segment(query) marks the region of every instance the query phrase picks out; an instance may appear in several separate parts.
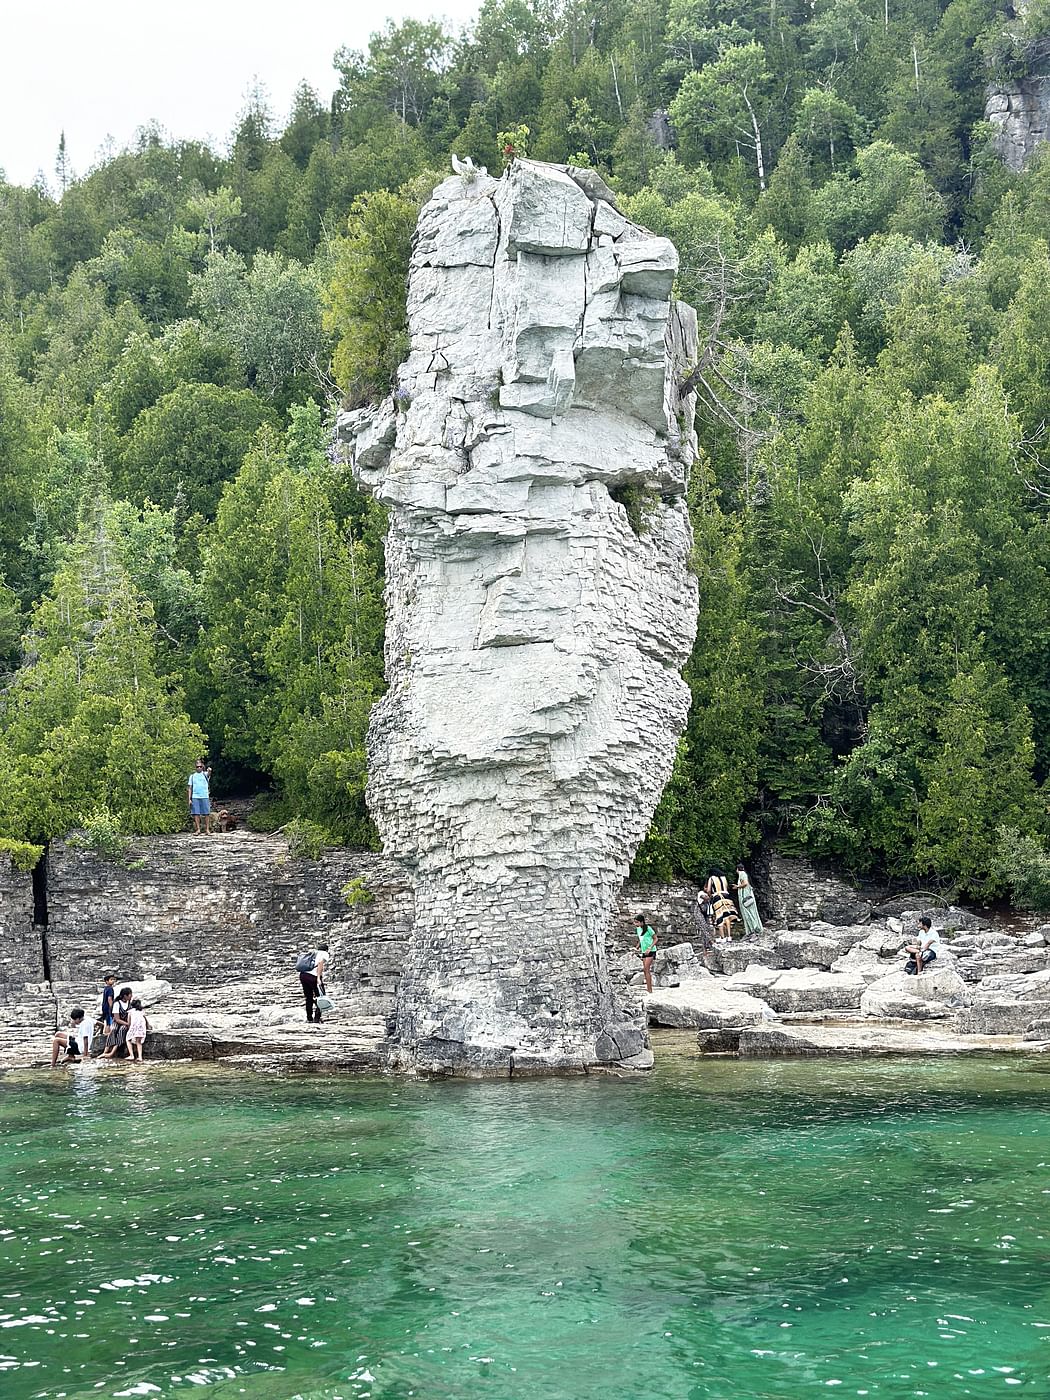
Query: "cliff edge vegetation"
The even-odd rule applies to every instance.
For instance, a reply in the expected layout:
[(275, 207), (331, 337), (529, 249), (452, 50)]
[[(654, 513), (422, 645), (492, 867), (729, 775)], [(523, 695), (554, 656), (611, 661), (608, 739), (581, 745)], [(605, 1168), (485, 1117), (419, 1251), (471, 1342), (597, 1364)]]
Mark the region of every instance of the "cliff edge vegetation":
[[(302, 88), (280, 121), (256, 90), (222, 151), (144, 126), (133, 144), (76, 173), (64, 155), (29, 188), (0, 183), (0, 753), (6, 776), (0, 838), (36, 844), (74, 824), (127, 832), (172, 830), (182, 823), (189, 761), (207, 744), (219, 793), (269, 787), (271, 824), (303, 817), (343, 842), (375, 841), (363, 800), (367, 714), (382, 688), (384, 517), (328, 454), (330, 410), (393, 392), (404, 349), (406, 266), (418, 211), (455, 152), (497, 172), (517, 155), (593, 168), (615, 189), (622, 213), (677, 244), (678, 295), (700, 310), (700, 353), (690, 373), (702, 452), (690, 489), (700, 626), (686, 674), (695, 699), (672, 779), (635, 866), (643, 878), (701, 874), (769, 837), (847, 868), (1032, 901), (1048, 889), (1046, 778), (1050, 765), (1050, 438), (1050, 254), (1047, 247), (1050, 163), (1038, 148), (1021, 174), (999, 161), (985, 111), (987, 84), (1003, 80), (1013, 20), (989, 0), (834, 0), (754, 6), (705, 0), (488, 0), (461, 34), (433, 22), (386, 23), (362, 53), (338, 49), (332, 94)], [(1040, 51), (1040, 8), (1026, 14), (1025, 53)]]

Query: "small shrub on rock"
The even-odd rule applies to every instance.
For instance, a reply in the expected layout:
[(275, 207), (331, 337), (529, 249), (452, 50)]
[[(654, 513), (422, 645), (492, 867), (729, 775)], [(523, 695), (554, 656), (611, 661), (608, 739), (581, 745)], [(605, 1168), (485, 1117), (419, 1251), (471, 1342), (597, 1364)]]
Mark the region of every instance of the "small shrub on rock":
[(103, 805), (94, 809), (82, 819), (81, 829), (71, 835), (67, 844), (72, 847), (87, 850), (104, 860), (122, 860), (126, 854), (128, 847), (128, 838), (120, 819), (107, 806)]
[(341, 894), (350, 909), (365, 907), (375, 902), (375, 895), (363, 877), (354, 877), (345, 883), (341, 888)]
[(325, 846), (332, 843), (330, 835), (322, 826), (305, 818), (295, 818), (286, 825), (285, 832), (289, 848), (289, 855), (293, 858), (303, 858), (317, 861), (321, 858)]

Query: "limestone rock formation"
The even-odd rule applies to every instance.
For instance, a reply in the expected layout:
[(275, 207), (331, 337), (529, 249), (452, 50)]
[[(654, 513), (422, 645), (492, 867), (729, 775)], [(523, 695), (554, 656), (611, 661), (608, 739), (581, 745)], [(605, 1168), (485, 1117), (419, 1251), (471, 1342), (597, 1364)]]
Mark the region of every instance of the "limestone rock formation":
[(387, 692), (371, 719), (369, 800), (387, 850), (414, 873), (416, 917), (398, 997), (395, 1041), (402, 1064), (460, 1073), (522, 1072), (637, 1060), (646, 1036), (641, 1019), (626, 1023), (611, 994), (605, 946), (610, 909), (671, 769), (690, 698), (679, 673), (694, 638), (697, 588), (687, 567), (691, 541), (684, 494), (691, 459), (693, 400), (678, 390), (697, 347), (695, 313), (671, 299), (677, 256), (671, 243), (627, 222), (594, 172), (518, 161), (499, 182), (482, 174), (443, 181), (419, 217), (407, 296), (411, 344), (394, 397), (376, 408), (343, 414), (337, 429), (358, 480), (390, 508), (387, 556)]
[(995, 145), (1005, 164), (1014, 171), (1023, 170), (1039, 145), (1050, 137), (1050, 40), (1039, 46), (1040, 71), (1018, 78), (1012, 82), (991, 87), (986, 98), (985, 119), (996, 128)]
[(726, 979), (724, 985), (728, 991), (744, 993), (764, 1001), (775, 1011), (782, 1013), (859, 1009), (866, 984), (858, 974), (817, 971), (810, 969), (779, 970), (755, 965)]
[(644, 999), (647, 1013), (653, 1023), (669, 1027), (725, 1030), (775, 1020), (774, 1012), (765, 1001), (742, 992), (728, 990), (723, 983), (712, 978), (684, 983), (676, 988), (655, 991)]
[(934, 968), (917, 975), (908, 975), (899, 969), (868, 986), (861, 998), (860, 1009), (865, 1015), (895, 1019), (930, 1019), (948, 1015), (969, 1001), (969, 992), (963, 980), (951, 966), (942, 966), (939, 958)]
[(1004, 69), (1010, 76), (987, 90), (984, 118), (995, 128), (995, 145), (1005, 164), (1014, 171), (1023, 171), (1037, 148), (1050, 137), (1050, 37), (1040, 32), (1042, 25), (1038, 14), (1033, 14), (1031, 0), (1005, 0), (1000, 41), (1004, 54), (1011, 54)]

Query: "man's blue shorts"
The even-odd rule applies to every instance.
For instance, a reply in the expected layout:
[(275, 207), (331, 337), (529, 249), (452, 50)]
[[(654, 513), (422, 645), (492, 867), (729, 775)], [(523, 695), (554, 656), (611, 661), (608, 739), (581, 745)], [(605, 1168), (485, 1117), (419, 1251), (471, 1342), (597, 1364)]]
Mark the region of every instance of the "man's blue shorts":
[(193, 798), (191, 802), (191, 814), (195, 816), (205, 816), (210, 814), (210, 800), (207, 798)]

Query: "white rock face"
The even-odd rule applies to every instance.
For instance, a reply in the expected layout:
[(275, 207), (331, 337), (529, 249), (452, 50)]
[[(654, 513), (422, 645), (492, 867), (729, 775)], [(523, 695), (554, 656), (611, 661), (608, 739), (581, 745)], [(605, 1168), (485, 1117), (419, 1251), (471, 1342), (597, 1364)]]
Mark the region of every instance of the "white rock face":
[(683, 984), (676, 988), (655, 991), (645, 997), (645, 1007), (651, 1022), (658, 1025), (681, 1028), (712, 1029), (725, 1029), (756, 1025), (775, 1020), (774, 1012), (765, 1001), (742, 992), (729, 990), (723, 983), (712, 978)]
[(929, 1019), (947, 1015), (966, 1004), (970, 998), (969, 990), (957, 971), (950, 967), (939, 967), (913, 976), (898, 970), (871, 984), (861, 997), (860, 1008), (864, 1014), (876, 1017), (915, 1019)]
[(786, 1013), (831, 1010), (859, 1009), (866, 984), (860, 975), (849, 972), (829, 972), (806, 969), (777, 970), (759, 966), (752, 966), (726, 979), (724, 984), (727, 989), (759, 998), (777, 1012)]
[(623, 220), (594, 176), (518, 161), (502, 179), (453, 177), (440, 185), (420, 216), (409, 281), (410, 350), (394, 400), (343, 416), (337, 428), (358, 480), (390, 508), (387, 560), (387, 693), (374, 711), (369, 739), (371, 807), (388, 851), (412, 867), (417, 916), (398, 996), (396, 1036), (403, 1064), (462, 1073), (570, 1068), (600, 1062), (639, 1062), (646, 1036), (640, 1020), (628, 1023), (614, 1005), (604, 951), (612, 901), (668, 778), (690, 698), (679, 673), (694, 638), (697, 588), (686, 566), (691, 542), (684, 492), (692, 456), (693, 401), (678, 392), (696, 348), (695, 312), (670, 300), (677, 259), (673, 245)]

